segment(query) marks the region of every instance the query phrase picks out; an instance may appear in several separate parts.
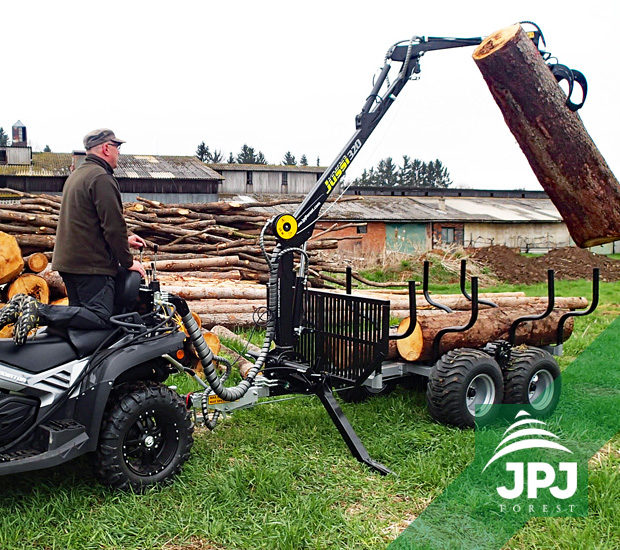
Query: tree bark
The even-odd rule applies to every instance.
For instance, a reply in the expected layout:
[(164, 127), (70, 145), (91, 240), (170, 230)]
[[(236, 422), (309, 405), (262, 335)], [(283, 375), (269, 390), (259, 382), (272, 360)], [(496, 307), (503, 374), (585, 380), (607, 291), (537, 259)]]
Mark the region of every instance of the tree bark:
[[(534, 313), (530, 309), (490, 309), (479, 312), (477, 323), (470, 329), (464, 332), (446, 334), (441, 341), (440, 351), (442, 354), (452, 349), (463, 347), (479, 348), (492, 341), (500, 339), (507, 340), (510, 326), (517, 318)], [(431, 359), (433, 339), (441, 329), (452, 326), (463, 326), (471, 319), (469, 312), (460, 311), (451, 313), (436, 311), (423, 311), (418, 313), (417, 320), (420, 330), (407, 338), (396, 341), (398, 352), (401, 357), (409, 361), (422, 361)], [(519, 325), (516, 335), (516, 345), (524, 344), (538, 346), (556, 344), (558, 321), (567, 310), (555, 310), (550, 316), (542, 320), (526, 322)], [(567, 321), (564, 331), (564, 341), (568, 339), (572, 333), (574, 324), (572, 318)], [(409, 324), (408, 316), (400, 324), (398, 333), (404, 333)]]
[(620, 239), (620, 186), (586, 130), (578, 114), (565, 106), (566, 97), (534, 44), (518, 24), (495, 33), (484, 40), (474, 52), (473, 57), (502, 113), (507, 124), (519, 144), (539, 181), (562, 216), (573, 239), (581, 247), (588, 247)]

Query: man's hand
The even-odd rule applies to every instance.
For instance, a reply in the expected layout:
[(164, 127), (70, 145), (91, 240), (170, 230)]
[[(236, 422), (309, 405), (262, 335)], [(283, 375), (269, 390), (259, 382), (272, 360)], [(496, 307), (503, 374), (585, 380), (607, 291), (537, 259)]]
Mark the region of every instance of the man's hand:
[(140, 237), (136, 235), (129, 235), (128, 238), (128, 243), (130, 247), (135, 248), (141, 248), (146, 246), (146, 242)]
[(140, 261), (136, 260), (134, 260), (132, 266), (128, 269), (131, 271), (135, 271), (139, 272), (143, 279), (144, 277), (145, 279), (146, 274), (144, 269)]

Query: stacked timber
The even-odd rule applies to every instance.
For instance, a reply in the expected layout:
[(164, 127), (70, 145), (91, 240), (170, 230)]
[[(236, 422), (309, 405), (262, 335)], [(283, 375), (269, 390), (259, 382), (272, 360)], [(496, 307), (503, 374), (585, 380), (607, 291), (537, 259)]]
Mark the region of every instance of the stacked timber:
[[(129, 230), (145, 239), (147, 246), (145, 261), (159, 271), (202, 273), (205, 278), (268, 281), (268, 266), (260, 247), (259, 234), (270, 216), (256, 210), (257, 207), (269, 207), (289, 203), (297, 203), (298, 199), (287, 198), (264, 202), (242, 203), (221, 201), (209, 203), (166, 204), (142, 198), (123, 205), (125, 218)], [(0, 229), (14, 237), (23, 254), (41, 253), (51, 260), (61, 201), (59, 196), (25, 193), (9, 190), (20, 197), (18, 202), (0, 206)], [(316, 235), (308, 242), (307, 249), (313, 268), (310, 278), (314, 286), (321, 286), (330, 279), (328, 273), (340, 267), (330, 262), (322, 252), (337, 249), (339, 240), (362, 238), (356, 235), (335, 237), (329, 234), (347, 227), (335, 224)], [(275, 237), (265, 234), (264, 243), (268, 252), (275, 244)], [(356, 196), (340, 200), (357, 200)], [(159, 254), (153, 255), (156, 244)]]

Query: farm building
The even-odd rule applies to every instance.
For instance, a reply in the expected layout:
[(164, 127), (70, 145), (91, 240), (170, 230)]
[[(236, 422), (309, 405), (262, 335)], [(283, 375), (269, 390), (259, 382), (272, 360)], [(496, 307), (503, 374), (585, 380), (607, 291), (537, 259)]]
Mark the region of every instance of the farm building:
[[(207, 202), (216, 201), (218, 196), (218, 185), (223, 177), (194, 157), (186, 156), (137, 155), (122, 154), (119, 159), (119, 165), (115, 170), (115, 176), (119, 182), (123, 201), (134, 201), (138, 195), (142, 197), (167, 203)], [(85, 159), (85, 152), (77, 151), (70, 153), (32, 153), (31, 147), (0, 147), (0, 188), (7, 188), (34, 193), (60, 194), (64, 183), (72, 168), (78, 166)], [(9, 198), (5, 191), (5, 198)]]
[[(356, 256), (377, 255), (387, 251), (411, 253), (448, 246), (483, 247), (493, 245), (502, 245), (532, 252), (544, 252), (550, 249), (574, 245), (566, 227), (555, 207), (543, 192), (462, 190), (452, 189), (444, 196), (446, 190), (420, 191), (420, 196), (385, 196), (373, 195), (345, 196), (346, 200), (324, 206), (323, 215), (316, 228), (321, 230), (334, 225), (357, 224), (329, 234), (335, 237), (349, 237), (339, 242), (339, 250)], [(297, 206), (288, 204), (263, 209), (268, 214), (292, 213)], [(600, 253), (620, 252), (620, 243), (616, 242), (592, 249)], [(240, 201), (266, 200), (264, 196), (238, 195), (219, 197)]]
[(324, 167), (247, 164), (232, 164), (222, 163), (220, 164), (208, 164), (212, 169), (221, 174), (223, 178), (220, 188), (220, 193), (227, 193), (294, 194), (306, 194), (311, 190), (324, 171)]

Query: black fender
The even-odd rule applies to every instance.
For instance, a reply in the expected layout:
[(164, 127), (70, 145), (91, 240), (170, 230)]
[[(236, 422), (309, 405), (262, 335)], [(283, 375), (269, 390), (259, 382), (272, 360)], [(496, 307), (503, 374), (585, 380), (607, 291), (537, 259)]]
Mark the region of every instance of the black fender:
[[(176, 331), (165, 336), (157, 338), (123, 348), (109, 357), (89, 375), (81, 387), (76, 406), (75, 419), (84, 425), (89, 436), (88, 452), (96, 449), (103, 415), (111, 393), (115, 386), (117, 380), (133, 368), (157, 359), (166, 354), (174, 356), (178, 350), (183, 349), (185, 334), (181, 331)], [(156, 372), (151, 376), (140, 376), (135, 379), (156, 378)]]

